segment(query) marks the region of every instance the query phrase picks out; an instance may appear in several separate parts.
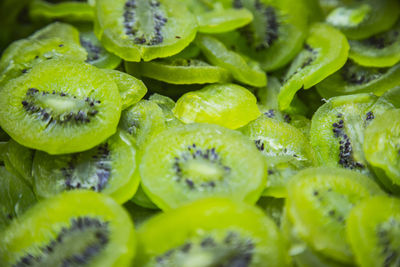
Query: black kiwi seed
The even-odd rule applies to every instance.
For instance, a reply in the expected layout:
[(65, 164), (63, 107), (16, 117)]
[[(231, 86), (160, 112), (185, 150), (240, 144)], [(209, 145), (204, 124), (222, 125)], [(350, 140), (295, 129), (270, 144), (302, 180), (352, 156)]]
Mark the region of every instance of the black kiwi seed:
[(103, 250), (108, 243), (110, 234), (108, 226), (108, 222), (104, 222), (96, 218), (84, 217), (79, 217), (71, 219), (71, 224), (68, 228), (66, 227), (62, 228), (57, 237), (49, 242), (47, 244), (40, 248), (41, 253), (39, 257), (28, 253), (21, 257), (12, 267), (43, 266), (46, 264), (46, 258), (52, 254), (56, 254), (62, 250), (66, 243), (71, 242), (77, 242), (76, 238), (67, 238), (79, 232), (80, 236), (85, 233), (93, 235), (94, 241), (86, 245), (86, 248), (82, 252), (70, 255), (64, 259), (60, 260), (60, 266), (66, 267), (69, 266), (74, 266), (86, 264), (102, 250)]
[(374, 119), (375, 118), (373, 113), (374, 112), (370, 111), (366, 114), (366, 119), (364, 120), (369, 121), (370, 121)]
[(271, 109), (264, 113), (264, 115), (265, 115), (269, 118), (274, 118), (275, 114), (275, 110)]

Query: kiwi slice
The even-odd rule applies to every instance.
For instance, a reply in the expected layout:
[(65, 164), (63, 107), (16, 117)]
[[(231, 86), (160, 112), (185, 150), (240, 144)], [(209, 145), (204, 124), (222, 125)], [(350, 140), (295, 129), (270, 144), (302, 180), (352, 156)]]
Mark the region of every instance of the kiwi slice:
[(122, 110), (123, 110), (136, 103), (140, 101), (144, 97), (147, 92), (147, 88), (142, 81), (126, 73), (117, 70), (107, 69), (102, 70), (109, 75), (114, 81), (118, 87), (120, 93), (122, 105)]
[(216, 1), (214, 0), (210, 1), (208, 0), (204, 1), (192, 0), (183, 0), (183, 2), (188, 5), (189, 10), (196, 15), (198, 26), (198, 31), (204, 33), (216, 33), (229, 32), (236, 29), (244, 26), (250, 23), (253, 19), (253, 14), (248, 10), (244, 8), (236, 9), (232, 7), (225, 8), (220, 1)]
[(372, 165), (379, 179), (386, 188), (393, 192), (400, 193), (400, 109), (391, 109), (376, 117), (376, 119), (366, 128), (363, 146), (363, 150), (368, 163)]
[(285, 203), (285, 199), (283, 198), (266, 197), (262, 197), (256, 202), (257, 206), (261, 208), (265, 213), (267, 215), (275, 222), (277, 226), (280, 226), (282, 221), (283, 212)]
[(111, 78), (99, 69), (88, 64), (65, 60), (52, 59), (37, 65), (28, 73), (7, 83), (0, 92), (0, 123), (3, 129), (17, 142), (27, 147), (45, 151), (50, 154), (57, 154), (72, 153), (87, 150), (99, 144), (115, 133), (121, 113), (121, 101), (117, 86)]
[(159, 209), (150, 199), (143, 190), (141, 184), (138, 188), (138, 189), (131, 201), (132, 202), (141, 207), (148, 209), (155, 210), (159, 210)]
[(210, 62), (215, 65), (226, 69), (230, 71), (234, 79), (242, 83), (257, 87), (262, 87), (267, 85), (267, 77), (264, 71), (262, 71), (258, 63), (252, 60), (242, 57), (241, 55), (226, 48), (224, 44), (217, 39), (210, 36), (201, 35), (197, 37), (196, 42), (208, 60)]
[(33, 66), (41, 62), (54, 58), (66, 58), (78, 61), (84, 61), (86, 58), (86, 51), (79, 45), (79, 33), (74, 27), (67, 24), (55, 22), (36, 32), (26, 39), (22, 39), (14, 42), (4, 51), (0, 61), (0, 87), (8, 81), (12, 79), (28, 73)]
[(63, 191), (82, 189), (90, 190), (103, 193), (109, 195), (118, 203), (123, 203), (133, 197), (139, 185), (139, 179), (134, 174), (136, 167), (136, 151), (129, 138), (124, 132), (118, 131), (117, 133), (98, 146), (87, 151), (73, 154), (57, 155), (50, 155), (44, 152), (36, 152), (33, 164), (33, 174), (35, 181), (35, 192), (39, 198), (48, 198)]
[(396, 21), (400, 14), (400, 3), (396, 0), (371, 0), (361, 1), (352, 0), (348, 1), (340, 1), (339, 5), (329, 13), (326, 19), (327, 22), (337, 28), (345, 34), (348, 38), (357, 40), (367, 38), (378, 33), (385, 31), (391, 28)]
[(211, 123), (220, 125), (231, 129), (235, 129), (245, 125), (259, 116), (260, 112), (257, 106), (255, 96), (245, 88), (234, 84), (217, 84), (207, 86), (200, 90), (184, 94), (177, 102), (173, 110), (176, 117), (185, 123), (191, 123), (195, 122), (200, 123)]
[(383, 33), (378, 34), (362, 40), (349, 40), (350, 47), (349, 58), (350, 58), (359, 65), (373, 67), (389, 67), (394, 65), (400, 61), (400, 19), (391, 29)]
[(172, 127), (183, 124), (182, 123), (182, 122), (178, 120), (175, 116), (172, 111), (176, 104), (171, 98), (155, 93), (149, 97), (149, 101), (156, 103), (162, 110), (164, 115), (165, 123), (167, 127)]
[(288, 109), (296, 92), (302, 88), (307, 90), (341, 68), (345, 63), (347, 59), (349, 47), (348, 41), (342, 33), (330, 26), (320, 23), (316, 23), (311, 27), (310, 32), (303, 50), (300, 52), (290, 65), (284, 78), (284, 83), (281, 88), (280, 92), (278, 96), (278, 101), (280, 109), (284, 110)]
[(130, 0), (96, 0), (95, 29), (95, 33), (106, 49), (124, 59), (124, 60), (137, 62), (141, 60), (148, 61), (157, 58), (171, 56), (180, 52), (194, 39), (197, 30), (196, 23), (196, 18), (190, 12), (185, 5), (176, 0), (146, 0), (142, 1)]
[(267, 266), (290, 266), (290, 259), (287, 252), (285, 243), (274, 222), (263, 214), (260, 210), (242, 203), (236, 203), (226, 199), (212, 198), (199, 201), (164, 214), (158, 215), (145, 222), (138, 231), (138, 256), (136, 260), (137, 266), (226, 266), (252, 266), (256, 267)]
[(91, 22), (94, 18), (94, 12), (93, 8), (89, 5), (87, 0), (71, 0), (67, 1), (55, 0), (33, 0), (30, 6), (29, 13), (30, 17), (34, 20), (52, 20), (75, 21), (86, 21)]
[(242, 133), (253, 141), (258, 150), (263, 154), (267, 168), (268, 176), (268, 180), (263, 195), (275, 197), (286, 197), (286, 191), (287, 183), (296, 172), (302, 169), (316, 165), (316, 159), (315, 154), (307, 137), (302, 134), (297, 128), (286, 123), (270, 118), (264, 114), (240, 129)]
[(316, 86), (319, 93), (322, 97), (329, 98), (335, 96), (352, 94), (363, 93), (373, 93), (378, 96), (383, 94), (386, 91), (400, 84), (400, 63), (393, 66), (384, 68), (366, 67), (359, 65), (351, 60), (348, 60), (346, 64), (339, 70), (324, 80)]
[(138, 228), (145, 222), (156, 215), (160, 213), (160, 211), (158, 210), (146, 208), (139, 205), (136, 205), (133, 201), (129, 201), (124, 204), (124, 207), (129, 213), (133, 222), (134, 222), (136, 228)]
[(374, 176), (365, 158), (363, 150), (363, 144), (366, 140), (364, 138), (364, 130), (377, 116), (387, 110), (392, 108), (391, 104), (378, 101), (378, 97), (371, 94), (355, 94), (357, 95), (341, 96), (332, 98), (319, 108), (313, 117), (311, 127), (311, 142), (316, 152), (318, 161), (321, 165), (341, 167), (359, 171), (370, 176)]
[(278, 69), (289, 63), (301, 49), (307, 34), (308, 27), (307, 22), (307, 9), (304, 1), (280, 0), (220, 0), (227, 7), (233, 7), (239, 9), (245, 8), (252, 12), (254, 18), (250, 24), (239, 29), (235, 32), (226, 34), (224, 39), (228, 47), (232, 47), (237, 51), (242, 53), (254, 60), (260, 62), (261, 68), (266, 71), (270, 71)]
[(353, 171), (336, 168), (320, 167), (322, 168), (312, 168), (301, 171), (290, 181), (288, 188), (288, 195), (286, 206), (289, 220), (293, 225), (293, 231), (313, 249), (319, 253), (340, 262), (347, 263), (353, 263), (353, 256), (349, 245), (346, 240), (345, 226), (347, 218), (352, 208), (361, 201), (375, 195), (383, 194), (378, 185), (366, 176)]
[(239, 133), (217, 125), (195, 124), (174, 127), (162, 132), (147, 145), (144, 151), (139, 168), (142, 181), (142, 186), (145, 192), (157, 206), (164, 210), (173, 208), (193, 200), (209, 196), (224, 196), (254, 204), (260, 196), (265, 186), (266, 179), (266, 172), (263, 158), (254, 145), (245, 137)]
[(378, 196), (364, 201), (353, 209), (348, 217), (346, 231), (348, 239), (356, 258), (357, 263), (362, 267), (373, 266), (398, 266), (400, 262), (400, 247), (399, 243), (400, 227), (400, 199), (383, 196)]
[(7, 227), (14, 219), (18, 218), (26, 211), (36, 202), (36, 198), (32, 190), (26, 182), (20, 177), (9, 172), (4, 166), (0, 166), (0, 231)]
[(136, 66), (130, 66), (127, 68), (134, 68), (139, 71), (135, 74), (173, 84), (194, 84), (215, 83), (219, 82), (220, 83), (229, 81), (230, 75), (228, 71), (221, 67), (211, 65), (201, 60), (195, 59), (171, 58), (161, 59), (149, 62), (132, 63), (128, 63), (128, 65), (138, 65)]
[(131, 266), (132, 259), (135, 253), (136, 237), (132, 223), (127, 212), (109, 197), (91, 191), (75, 191), (61, 194), (47, 200), (42, 201), (27, 211), (19, 220), (14, 222), (2, 233), (0, 247), (0, 261), (3, 266), (114, 266)]
[(117, 56), (109, 52), (105, 49), (101, 43), (97, 38), (92, 30), (87, 30), (85, 31), (80, 31), (80, 43), (82, 47), (84, 47), (87, 52), (87, 57), (86, 62), (100, 68), (110, 69), (114, 69), (119, 66), (122, 60)]

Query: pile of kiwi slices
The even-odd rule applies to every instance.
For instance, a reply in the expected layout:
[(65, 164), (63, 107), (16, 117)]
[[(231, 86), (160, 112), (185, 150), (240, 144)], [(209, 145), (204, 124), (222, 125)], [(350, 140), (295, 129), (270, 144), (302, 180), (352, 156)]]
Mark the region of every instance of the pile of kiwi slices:
[(2, 0), (0, 8), (0, 267), (332, 267), (337, 266), (400, 267), (400, 1), (394, 0)]

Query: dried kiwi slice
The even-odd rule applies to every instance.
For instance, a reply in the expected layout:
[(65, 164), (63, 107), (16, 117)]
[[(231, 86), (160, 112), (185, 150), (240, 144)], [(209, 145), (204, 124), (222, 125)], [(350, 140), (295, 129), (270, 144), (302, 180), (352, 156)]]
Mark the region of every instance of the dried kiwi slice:
[(324, 80), (316, 86), (319, 93), (322, 97), (329, 98), (335, 96), (352, 94), (363, 93), (373, 93), (376, 95), (381, 95), (386, 91), (400, 84), (400, 63), (393, 66), (385, 68), (365, 67), (359, 65), (350, 60), (348, 60), (346, 64), (339, 70)]
[(263, 193), (264, 196), (281, 197), (286, 197), (286, 187), (288, 182), (295, 173), (300, 170), (309, 167), (316, 166), (316, 159), (315, 154), (307, 137), (302, 134), (297, 128), (286, 123), (270, 118), (264, 114), (255, 120), (243, 127), (239, 129), (244, 135), (248, 136), (262, 154), (263, 154), (267, 168), (268, 175), (268, 179), (266, 187)]
[(149, 101), (156, 103), (162, 110), (164, 114), (165, 123), (167, 127), (172, 127), (183, 124), (182, 123), (182, 122), (177, 119), (173, 113), (173, 108), (174, 108), (176, 104), (171, 98), (155, 93), (149, 97)]
[(329, 13), (326, 19), (327, 22), (340, 30), (350, 39), (363, 39), (384, 31), (390, 29), (397, 20), (400, 14), (400, 3), (396, 0), (372, 0), (360, 1), (352, 0), (350, 1), (340, 1), (340, 5)]
[(184, 94), (177, 102), (173, 110), (176, 117), (185, 123), (190, 123), (194, 122), (203, 123), (211, 123), (220, 125), (231, 129), (235, 129), (245, 125), (259, 116), (260, 112), (257, 106), (255, 96), (245, 88), (234, 84), (215, 85), (209, 85), (200, 90)]
[(65, 1), (59, 0), (33, 0), (30, 6), (29, 13), (30, 17), (35, 20), (53, 20), (76, 21), (93, 21), (94, 16), (94, 12), (93, 8), (89, 5), (87, 0), (69, 0)]
[(42, 201), (28, 211), (17, 221), (12, 224), (2, 233), (0, 247), (0, 262), (2, 266), (111, 266), (125, 267), (129, 266), (135, 253), (136, 241), (133, 225), (127, 212), (109, 197), (91, 191), (75, 191), (61, 194), (50, 199)]
[(262, 69), (269, 71), (278, 69), (284, 66), (292, 60), (295, 55), (299, 52), (306, 37), (308, 28), (307, 21), (307, 11), (306, 6), (303, 1), (281, 0), (221, 0), (225, 7), (232, 7), (240, 9), (245, 8), (252, 12), (254, 18), (251, 23), (233, 33), (228, 33), (224, 39), (229, 43), (228, 47), (234, 46), (237, 50), (253, 59), (260, 62)]
[(383, 33), (378, 34), (362, 40), (349, 40), (350, 47), (349, 58), (350, 58), (357, 63), (363, 66), (376, 67), (389, 67), (394, 65), (400, 61), (400, 19), (391, 29)]
[(196, 42), (208, 60), (210, 62), (215, 65), (226, 69), (230, 71), (234, 79), (242, 83), (257, 87), (262, 87), (267, 85), (267, 77), (264, 71), (261, 70), (259, 64), (256, 62), (246, 58), (243, 58), (241, 55), (226, 48), (224, 44), (217, 39), (210, 36), (201, 35), (197, 37)]
[(311, 142), (316, 152), (318, 161), (321, 165), (341, 167), (356, 170), (368, 175), (374, 176), (367, 162), (363, 151), (364, 135), (364, 130), (374, 119), (378, 115), (392, 107), (389, 103), (377, 102), (378, 98), (371, 94), (356, 94), (358, 95), (341, 96), (332, 98), (326, 103), (319, 108), (312, 118), (311, 133)]
[(133, 63), (128, 63), (128, 65), (138, 65), (136, 66), (128, 66), (128, 68), (134, 68), (139, 71), (137, 74), (150, 78), (173, 84), (193, 84), (216, 83), (220, 83), (229, 81), (230, 75), (228, 71), (221, 67), (211, 65), (201, 60), (195, 59), (171, 58), (162, 59), (149, 62)]
[(211, 198), (196, 202), (164, 214), (158, 215), (145, 222), (138, 231), (138, 256), (136, 262), (138, 266), (154, 267), (191, 266), (252, 266), (256, 267), (267, 266), (290, 266), (290, 259), (287, 252), (285, 243), (278, 229), (272, 220), (265, 216), (260, 210), (242, 203), (236, 203), (225, 199)]
[(51, 154), (60, 154), (77, 152), (89, 149), (97, 145), (115, 133), (121, 113), (121, 101), (117, 86), (109, 76), (89, 64), (65, 60), (49, 60), (37, 65), (27, 74), (11, 81), (0, 91), (0, 123), (2, 127), (14, 140), (27, 147), (45, 151)]
[(357, 263), (362, 267), (389, 266), (398, 266), (400, 262), (400, 248), (399, 244), (400, 228), (400, 200), (396, 198), (392, 198), (383, 196), (379, 196), (364, 201), (353, 209), (348, 217), (346, 230), (348, 239), (356, 258)]
[(366, 176), (356, 172), (337, 168), (328, 168), (312, 168), (299, 172), (290, 182), (288, 188), (288, 196), (286, 205), (289, 221), (293, 224), (293, 229), (298, 235), (303, 240), (313, 249), (321, 254), (343, 263), (353, 263), (353, 256), (348, 243), (346, 242), (345, 229), (346, 220), (352, 208), (361, 201), (375, 195), (383, 194), (378, 185)]
[(95, 33), (107, 50), (119, 56), (125, 60), (138, 62), (142, 59), (148, 61), (157, 58), (170, 56), (178, 53), (186, 47), (194, 39), (196, 32), (196, 20), (186, 7), (175, 0), (96, 0)]
[(376, 117), (376, 119), (366, 128), (363, 146), (363, 150), (368, 163), (372, 165), (379, 179), (386, 188), (393, 192), (400, 193), (400, 109), (391, 109)]
[(304, 48), (297, 56), (291, 64), (284, 78), (284, 83), (278, 96), (278, 101), (280, 109), (284, 110), (288, 109), (296, 92), (302, 88), (307, 90), (341, 68), (345, 64), (348, 55), (349, 45), (346, 38), (342, 33), (328, 25), (319, 23), (317, 23), (312, 26)]
[(36, 198), (32, 190), (28, 185), (22, 178), (7, 171), (4, 166), (0, 166), (0, 232), (16, 218), (18, 218), (36, 202)]
[(63, 191), (81, 189), (85, 189), (103, 193), (109, 195), (118, 203), (123, 203), (133, 197), (139, 185), (139, 179), (134, 174), (136, 167), (136, 151), (129, 138), (125, 133), (119, 131), (101, 144), (90, 150), (80, 153), (60, 155), (50, 155), (44, 152), (36, 152), (33, 164), (34, 188), (37, 196), (43, 198), (48, 198)]
[(140, 101), (144, 97), (147, 92), (147, 88), (142, 81), (126, 73), (117, 70), (107, 69), (102, 70), (109, 75), (114, 81), (118, 87), (120, 93), (122, 105), (123, 110), (136, 103)]
[(117, 56), (107, 51), (100, 42), (95, 35), (92, 30), (87, 30), (85, 31), (80, 31), (80, 44), (84, 47), (87, 52), (87, 57), (86, 62), (100, 68), (110, 69), (114, 69), (119, 66), (122, 60)]

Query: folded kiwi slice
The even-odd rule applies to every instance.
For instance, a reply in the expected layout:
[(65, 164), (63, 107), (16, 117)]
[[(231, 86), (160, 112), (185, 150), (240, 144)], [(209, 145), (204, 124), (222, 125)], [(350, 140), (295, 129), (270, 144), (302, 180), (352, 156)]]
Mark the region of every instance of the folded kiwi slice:
[(346, 240), (346, 233), (345, 231), (346, 221), (352, 208), (363, 200), (375, 195), (379, 195), (384, 194), (376, 183), (367, 177), (357, 172), (336, 168), (320, 167), (322, 168), (312, 168), (301, 171), (290, 182), (288, 188), (288, 195), (286, 206), (288, 218), (298, 236), (317, 252), (327, 257), (343, 263), (352, 263), (354, 260), (350, 246)]
[(231, 129), (235, 129), (245, 125), (259, 116), (260, 112), (256, 104), (257, 100), (253, 94), (245, 88), (234, 84), (217, 84), (207, 86), (200, 90), (184, 94), (177, 102), (173, 110), (176, 117), (185, 123), (191, 123), (195, 122), (200, 123), (211, 123), (220, 125)]
[(376, 34), (390, 29), (397, 20), (400, 14), (400, 3), (396, 0), (371, 0), (361, 1), (351, 0), (349, 1), (338, 1), (340, 4), (329, 13), (326, 19), (327, 22), (337, 28), (345, 34), (348, 38), (357, 40), (367, 38)]
[(75, 21), (93, 21), (94, 16), (94, 12), (93, 7), (89, 5), (87, 0), (68, 0), (64, 1), (60, 0), (32, 0), (29, 10), (30, 17), (34, 20), (52, 20)]
[(195, 16), (189, 11), (185, 5), (176, 0), (146, 0), (142, 1), (130, 0), (96, 0), (95, 33), (106, 49), (124, 59), (124, 60), (137, 62), (141, 60), (148, 61), (157, 58), (171, 56), (180, 52), (194, 39), (197, 29)]
[(60, 154), (77, 152), (89, 149), (99, 144), (115, 133), (121, 113), (121, 101), (117, 86), (111, 78), (99, 69), (88, 64), (65, 60), (52, 59), (37, 65), (28, 73), (7, 83), (0, 92), (0, 123), (2, 127), (14, 140), (27, 147), (45, 151), (50, 154)]
[(346, 230), (348, 239), (356, 258), (357, 263), (362, 267), (377, 266), (397, 266), (400, 262), (400, 250), (399, 245), (400, 225), (400, 199), (383, 196), (378, 196), (364, 201), (355, 207), (351, 212), (348, 218)]
[(328, 25), (320, 23), (317, 23), (312, 26), (304, 48), (293, 61), (288, 69), (284, 78), (284, 83), (281, 88), (278, 98), (279, 107), (283, 110), (287, 110), (291, 103), (296, 92), (301, 89), (308, 89), (315, 85), (341, 68), (345, 64), (348, 55), (349, 45), (345, 36), (339, 31)]
[(290, 259), (287, 252), (285, 243), (276, 225), (257, 208), (241, 203), (236, 203), (226, 199), (214, 198), (209, 198), (154, 217), (144, 223), (138, 231), (138, 249), (137, 266), (163, 266), (167, 267), (178, 266), (252, 266), (256, 267), (267, 266), (290, 266)]
[(307, 137), (302, 134), (297, 128), (286, 123), (268, 117), (264, 114), (240, 129), (239, 130), (253, 141), (258, 150), (263, 154), (267, 168), (268, 176), (268, 180), (263, 195), (281, 198), (286, 196), (287, 183), (296, 172), (302, 169), (316, 165), (316, 159), (315, 154)]
[(335, 96), (352, 94), (363, 93), (373, 93), (378, 96), (381, 95), (388, 90), (400, 84), (400, 63), (397, 64), (391, 67), (381, 68), (361, 66), (349, 59), (342, 68), (319, 83), (316, 87), (320, 95), (326, 98), (329, 98)]
[(2, 266), (98, 266), (129, 267), (135, 252), (136, 239), (133, 225), (127, 212), (109, 197), (91, 191), (75, 191), (61, 194), (50, 199), (42, 201), (27, 211), (19, 220), (14, 222), (2, 233), (0, 247), (0, 262)]
[(365, 129), (365, 136), (363, 146), (363, 150), (368, 163), (373, 166), (373, 168), (381, 182), (389, 190), (398, 194), (400, 193), (400, 109), (391, 109), (376, 117), (376, 119)]
[(255, 203), (260, 196), (265, 186), (266, 178), (266, 172), (263, 158), (254, 145), (245, 137), (239, 133), (220, 126), (208, 124), (191, 124), (183, 126), (174, 127), (162, 132), (146, 146), (140, 165), (140, 175), (142, 179), (142, 186), (145, 192), (157, 206), (164, 210), (171, 209), (196, 199), (212, 196), (223, 196), (249, 203)]
[(130, 66), (127, 68), (134, 68), (138, 71), (137, 74), (146, 77), (154, 79), (173, 84), (194, 84), (217, 83), (229, 82), (230, 76), (229, 72), (221, 67), (211, 65), (201, 60), (197, 59), (171, 58), (166, 59), (161, 59), (149, 62), (132, 63), (128, 63), (128, 65), (138, 65), (136, 66)]
[(98, 146), (87, 151), (79, 153), (59, 155), (50, 155), (44, 152), (36, 152), (33, 163), (34, 188), (37, 196), (43, 198), (48, 198), (63, 191), (82, 189), (90, 190), (109, 195), (118, 203), (123, 203), (132, 198), (138, 188), (139, 180), (134, 174), (136, 167), (136, 151), (129, 138), (124, 132), (118, 131), (117, 133)]
[(7, 170), (4, 166), (0, 166), (0, 231), (7, 227), (14, 219), (18, 218), (33, 205), (35, 204), (36, 198), (30, 186), (19, 176), (13, 174)]
[(255, 61), (246, 58), (237, 53), (226, 48), (224, 44), (216, 38), (209, 36), (203, 35), (197, 36), (196, 42), (207, 59), (210, 62), (215, 65), (226, 69), (230, 71), (234, 79), (244, 84), (257, 87), (262, 87), (267, 85), (267, 77), (265, 72), (261, 70), (259, 64)]

